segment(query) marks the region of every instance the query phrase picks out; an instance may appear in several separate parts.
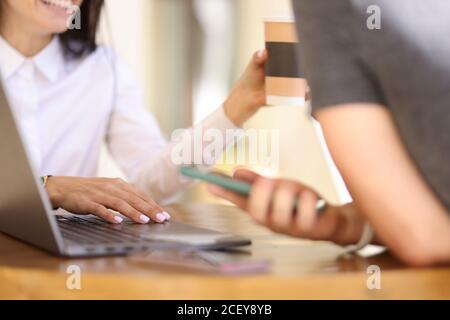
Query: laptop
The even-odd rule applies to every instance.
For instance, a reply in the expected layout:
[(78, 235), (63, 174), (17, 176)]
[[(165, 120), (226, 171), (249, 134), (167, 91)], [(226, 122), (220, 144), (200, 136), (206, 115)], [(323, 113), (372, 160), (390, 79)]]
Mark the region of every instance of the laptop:
[(35, 173), (22, 138), (20, 130), (2, 85), (0, 81), (0, 231), (15, 238), (59, 256), (76, 257), (125, 255), (135, 252), (159, 249), (225, 249), (231, 247), (249, 245), (251, 240), (241, 237), (196, 227), (173, 221), (162, 224), (151, 223), (147, 225), (138, 225), (127, 219), (120, 225), (112, 225), (93, 216), (77, 216), (61, 210), (53, 211), (46, 192), (42, 186), (40, 179)]

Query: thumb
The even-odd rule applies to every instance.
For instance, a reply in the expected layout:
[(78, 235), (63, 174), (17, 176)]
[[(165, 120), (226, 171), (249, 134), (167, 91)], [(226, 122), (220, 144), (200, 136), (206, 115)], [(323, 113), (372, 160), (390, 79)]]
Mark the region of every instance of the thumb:
[(260, 175), (252, 171), (244, 169), (239, 169), (239, 168), (234, 172), (233, 177), (234, 179), (243, 181), (252, 184)]
[(254, 64), (259, 67), (264, 64), (267, 60), (268, 56), (268, 52), (267, 49), (262, 49), (254, 54), (253, 59), (253, 64)]

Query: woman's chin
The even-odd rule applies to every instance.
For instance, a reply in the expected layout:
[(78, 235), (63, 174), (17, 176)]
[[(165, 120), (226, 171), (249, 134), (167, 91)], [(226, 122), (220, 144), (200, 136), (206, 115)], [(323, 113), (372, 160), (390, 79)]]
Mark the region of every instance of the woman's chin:
[(60, 34), (65, 32), (69, 29), (68, 28), (67, 22), (60, 23), (56, 23), (54, 20), (53, 23), (49, 24), (47, 20), (47, 22), (46, 24), (42, 26), (42, 30), (45, 30), (45, 33), (54, 34)]

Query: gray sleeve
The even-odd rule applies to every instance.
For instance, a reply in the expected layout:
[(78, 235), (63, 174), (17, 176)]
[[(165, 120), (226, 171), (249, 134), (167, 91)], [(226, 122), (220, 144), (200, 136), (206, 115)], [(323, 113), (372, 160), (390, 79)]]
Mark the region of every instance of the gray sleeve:
[(357, 54), (356, 41), (352, 34), (352, 10), (347, 0), (332, 1), (328, 0), (293, 0), (300, 42), (300, 55), (301, 65), (305, 68), (306, 77), (311, 88), (313, 113), (326, 107), (347, 103), (365, 102), (370, 103), (383, 103), (375, 82), (374, 78)]

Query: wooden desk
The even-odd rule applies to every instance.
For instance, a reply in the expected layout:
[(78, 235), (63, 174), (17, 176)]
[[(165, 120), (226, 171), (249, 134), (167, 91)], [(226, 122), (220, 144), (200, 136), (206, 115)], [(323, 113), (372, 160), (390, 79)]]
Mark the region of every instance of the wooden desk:
[[(273, 261), (273, 268), (268, 274), (240, 276), (222, 276), (183, 272), (145, 265), (141, 265), (123, 258), (98, 258), (71, 260), (58, 258), (0, 234), (0, 299), (6, 299), (203, 299), (326, 299), (330, 298), (343, 299), (375, 299), (382, 298), (395, 299), (450, 298), (450, 268), (422, 269), (409, 269), (403, 267), (387, 254), (369, 258), (337, 259), (342, 249), (331, 244), (296, 240), (273, 234), (254, 224), (243, 214), (233, 207), (201, 204), (173, 206), (171, 211), (175, 218), (195, 225), (248, 236), (253, 239), (253, 245), (245, 249), (254, 257), (269, 258)], [(79, 265), (82, 270), (82, 289), (71, 291), (66, 289), (67, 267), (73, 264)], [(381, 290), (368, 291), (366, 283), (368, 278), (366, 271), (368, 266), (374, 264), (379, 265), (382, 271), (381, 280)]]

